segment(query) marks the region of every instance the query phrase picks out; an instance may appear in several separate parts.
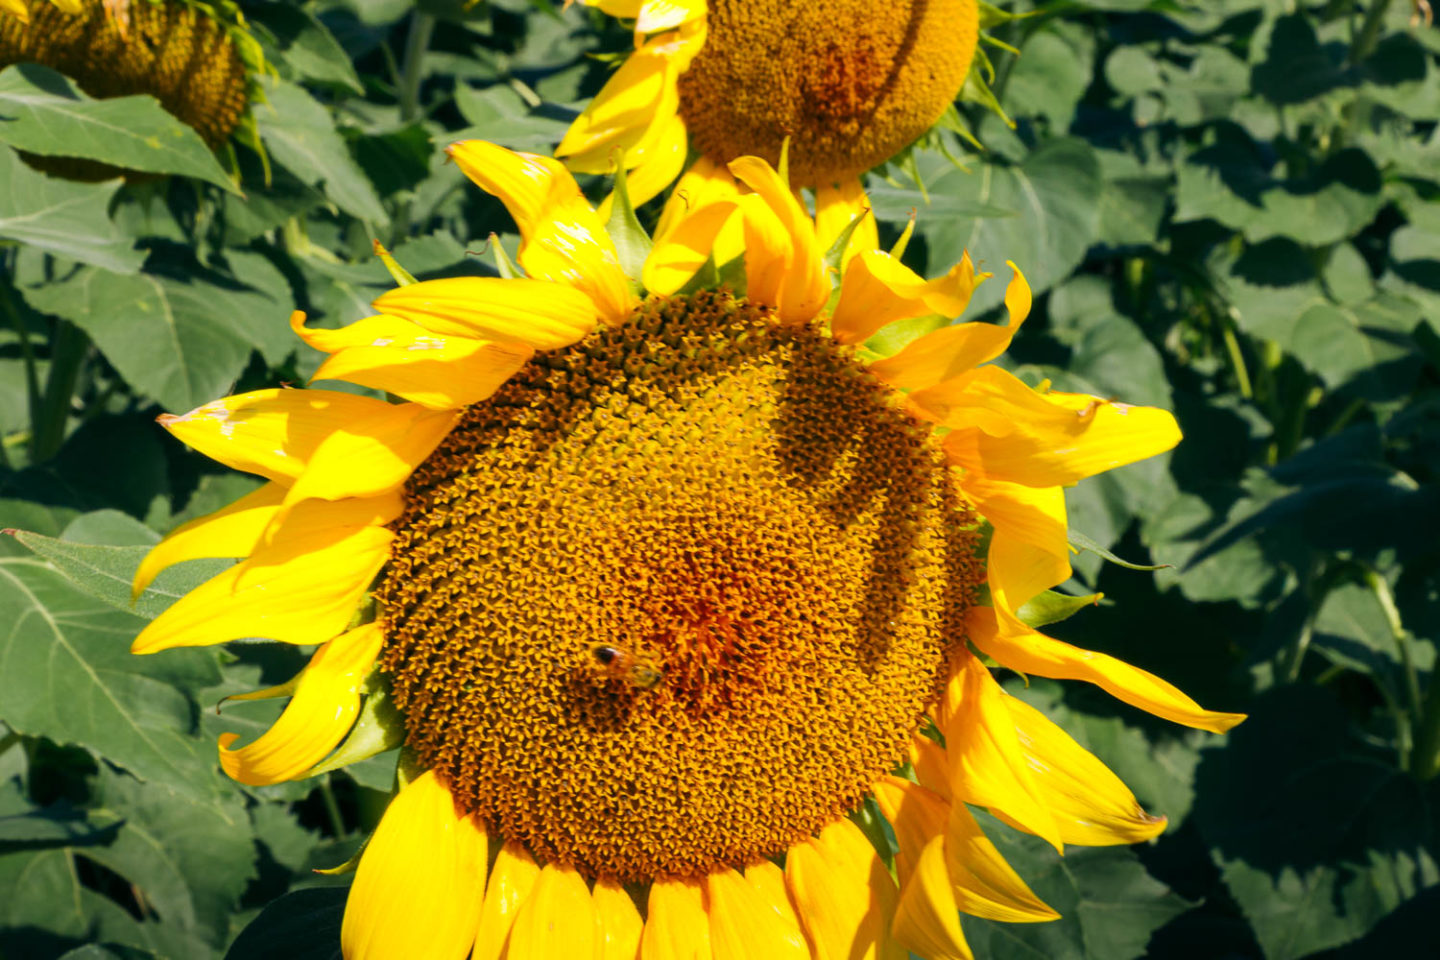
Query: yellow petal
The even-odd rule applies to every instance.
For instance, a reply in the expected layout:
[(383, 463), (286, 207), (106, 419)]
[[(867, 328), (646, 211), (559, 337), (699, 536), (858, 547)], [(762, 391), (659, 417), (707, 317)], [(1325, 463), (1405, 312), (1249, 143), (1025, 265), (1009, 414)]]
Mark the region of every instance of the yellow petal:
[(815, 226), (819, 249), (824, 253), (828, 253), (841, 234), (858, 215), (864, 217), (851, 235), (841, 260), (841, 273), (852, 258), (864, 250), (873, 250), (879, 247), (878, 230), (869, 200), (859, 179), (852, 178), (836, 186), (827, 185), (816, 188), (816, 211)]
[(704, 17), (706, 13), (705, 0), (645, 0), (640, 5), (636, 18), (636, 32), (645, 34), (677, 28), (685, 24)]
[(399, 517), (404, 510), (404, 497), (397, 489), (375, 497), (352, 498), (336, 501), (313, 499), (301, 501), (276, 514), (244, 565), (244, 570), (237, 578), (235, 588), (242, 589), (294, 558), (312, 551), (325, 549), (340, 540), (367, 528), (384, 527)]
[(511, 151), (483, 141), (473, 140), (450, 145), (448, 153), (472, 181), (502, 201), (516, 223), (522, 238), (518, 262), (531, 278), (565, 283), (589, 295), (602, 318), (611, 323), (623, 322), (635, 304), (612, 241), (566, 168), (553, 158)]
[(593, 911), (595, 922), (595, 941), (594, 960), (638, 960), (643, 923), (633, 900), (623, 887), (613, 880), (601, 878), (596, 881), (592, 894)]
[[(424, 281), (391, 289), (371, 304), (377, 310), (411, 322), (434, 333), (524, 344), (539, 350), (553, 350), (576, 343), (595, 328), (597, 319), (596, 305), (586, 293), (565, 284), (527, 278), (459, 277)], [(371, 318), (344, 328), (348, 330), (381, 318)]]
[[(873, 794), (894, 829), (899, 849), (897, 863), (903, 900), (913, 873), (922, 867), (922, 858), (935, 837), (944, 838), (942, 865), (947, 872), (950, 889), (950, 911), (959, 910), (979, 917), (1006, 922), (1031, 922), (1055, 919), (1058, 914), (1038, 899), (985, 837), (963, 803), (953, 805), (936, 792), (896, 777), (883, 777), (872, 786)], [(927, 895), (934, 901), (937, 893)]]
[(654, 244), (644, 266), (643, 281), (647, 291), (661, 295), (670, 295), (683, 287), (710, 256), (716, 239), (732, 218), (739, 205), (736, 200), (717, 200), (684, 217), (667, 232), (663, 240)]
[(1035, 895), (980, 829), (965, 803), (952, 804), (946, 830), (945, 857), (957, 904), (966, 913), (1003, 922), (1041, 922), (1057, 919), (1060, 915)]
[(22, 23), (26, 24), (30, 23), (28, 0), (0, 0), (0, 13), (14, 17)]
[(951, 763), (951, 788), (956, 799), (1005, 812), (1013, 820), (1061, 850), (1060, 831), (1036, 786), (1026, 756), (1020, 747), (1012, 719), (1000, 698), (1004, 695), (988, 671), (976, 658), (963, 654), (949, 682), (943, 704), (941, 724), (946, 740), (946, 751)]
[(841, 293), (832, 318), (832, 330), (836, 340), (846, 344), (862, 342), (883, 327), (898, 320), (935, 314), (954, 319), (963, 312), (977, 283), (970, 259), (966, 257), (945, 275), (930, 281), (925, 281), (889, 253), (879, 250), (863, 250), (850, 263), (842, 276)]
[(1171, 684), (1141, 669), (1102, 653), (1081, 649), (1043, 635), (1029, 628), (1007, 611), (973, 607), (967, 614), (967, 636), (980, 649), (1006, 666), (1023, 673), (1059, 679), (1081, 680), (1095, 684), (1117, 698), (1151, 714), (1191, 727), (1222, 733), (1245, 719), (1243, 714), (1208, 711)]
[(322, 760), (344, 738), (359, 710), (360, 687), (378, 655), (384, 636), (379, 625), (371, 623), (352, 630), (320, 646), (301, 675), (292, 698), (279, 719), (257, 740), (239, 749), (229, 749), (239, 735), (228, 733), (219, 738), (220, 763), (229, 777), (248, 785), (267, 785), (297, 778)]
[(1005, 697), (1005, 703), (1014, 719), (1022, 749), (1030, 757), (1036, 783), (1056, 818), (1065, 842), (1089, 846), (1136, 843), (1153, 838), (1164, 830), (1167, 819), (1147, 814), (1127, 787), (1108, 767), (1034, 707), (1015, 697)]
[(472, 960), (498, 960), (502, 957), (518, 912), (531, 893), (539, 877), (540, 869), (522, 846), (507, 842), (501, 849), (492, 868), (481, 911)]
[(923, 956), (928, 960), (974, 960), (963, 934), (945, 865), (943, 836), (935, 836), (924, 846), (909, 882), (903, 886), (893, 925), (894, 937), (908, 949)]
[(548, 863), (542, 870), (532, 890), (519, 909), (508, 942), (505, 960), (563, 960), (569, 958), (588, 960), (594, 952), (595, 924), (589, 891), (585, 881), (574, 868)]
[(1009, 312), (1009, 323), (1005, 328), (986, 323), (972, 322), (944, 327), (917, 338), (893, 356), (869, 364), (870, 372), (897, 389), (915, 390), (927, 388), (960, 375), (975, 367), (993, 360), (1006, 350), (1028, 314), (1030, 306), (1030, 293), (1023, 276), (1016, 270), (1007, 289), (1006, 302)]
[(132, 586), (132, 600), (139, 597), (161, 571), (176, 563), (201, 558), (243, 557), (251, 552), (285, 496), (286, 488), (282, 484), (271, 482), (242, 497), (225, 508), (177, 527), (146, 554), (136, 572)]
[(304, 472), (300, 475), (286, 497), (287, 505), (309, 498), (332, 500), (353, 497), (370, 497), (398, 489), (446, 436), (458, 417), (458, 411), (429, 409), (418, 404), (386, 405), (367, 416), (339, 427), (314, 450)]
[[(739, 188), (727, 167), (718, 164), (701, 155), (681, 177), (666, 202), (654, 234), (654, 245), (658, 247), (667, 242), (672, 231), (691, 214), (717, 201), (736, 201), (740, 195)], [(727, 219), (713, 240), (713, 248), (704, 252), (713, 254), (717, 265), (723, 265), (743, 253), (744, 247), (743, 225), (740, 216)]]
[(889, 935), (899, 895), (887, 869), (857, 826), (843, 818), (826, 826), (817, 838), (793, 845), (786, 855), (786, 879), (817, 960), (905, 960), (906, 950)]
[(146, 626), (132, 644), (133, 653), (151, 653), (172, 647), (208, 645), (257, 636), (295, 644), (316, 644), (337, 636), (350, 621), (357, 604), (386, 560), (393, 534), (377, 526), (343, 530), (331, 540), (298, 544), (276, 544), (276, 551), (290, 551), (284, 559), (267, 553), (267, 562), (278, 559), (262, 573), (245, 579), (248, 561), (224, 571), (188, 593)]
[[(555, 151), (555, 156), (564, 159), (569, 169), (589, 173), (608, 173), (619, 155), (628, 155), (658, 126), (676, 118), (679, 101), (673, 45), (658, 37), (646, 43), (625, 59), (570, 127)], [(635, 162), (626, 162), (626, 168), (634, 166)]]
[(648, 913), (641, 940), (641, 960), (712, 960), (708, 918), (705, 908), (702, 888), (696, 882), (685, 880), (656, 880), (651, 887), (648, 903)]
[(179, 416), (163, 415), (156, 420), (175, 437), (201, 453), (230, 467), (287, 482), (300, 476), (314, 450), (337, 429), (389, 407), (383, 400), (324, 390), (268, 389), (218, 399)]
[[(677, 114), (657, 126), (652, 135), (640, 143), (631, 154), (637, 162), (626, 181), (632, 205), (638, 206), (654, 198), (680, 175), (687, 154), (688, 134), (683, 120)], [(601, 209), (601, 216), (609, 217), (609, 206)]]
[(439, 960), (464, 960), (474, 941), (485, 878), (487, 837), (473, 818), (458, 814), (451, 795), (430, 770), (407, 785), (390, 805), (363, 854), (347, 902), (340, 938), (344, 960), (388, 960), (415, 955), (417, 931), (424, 938), (425, 956)]
[(951, 797), (949, 782), (949, 764), (943, 747), (935, 741), (918, 733), (912, 736), (909, 751), (909, 759), (919, 783), (948, 801)]
[(775, 864), (767, 860), (746, 867), (744, 871), (745, 878), (759, 894), (765, 905), (774, 912), (786, 930), (801, 940), (805, 941), (803, 930), (787, 886), (783, 871)]
[(977, 509), (994, 528), (987, 560), (987, 576), (992, 594), (1011, 609), (1016, 609), (1040, 592), (1067, 580), (1071, 572), (1067, 531), (1067, 516), (1063, 490), (1059, 487), (1038, 488), (1012, 482), (992, 480), (976, 474), (966, 474), (961, 487)]
[[(292, 328), (312, 345), (324, 350), (316, 341), (329, 342), (331, 354), (310, 380), (339, 379), (395, 394), (430, 409), (457, 409), (488, 398), (532, 357), (534, 348), (518, 343), (499, 343), (458, 336), (438, 335), (399, 317), (379, 316), (361, 320), (341, 330), (305, 331), (302, 312), (292, 315)], [(345, 335), (353, 342), (338, 344), (339, 337), (314, 337), (309, 334)]]
[(708, 878), (708, 907), (712, 956), (717, 960), (745, 960), (757, 956), (779, 960), (811, 960), (810, 950), (799, 930), (785, 923), (782, 916), (745, 877), (733, 869), (723, 868), (711, 873)]
[(763, 158), (739, 157), (728, 164), (729, 171), (755, 193), (741, 198), (741, 210), (744, 217), (747, 299), (775, 307), (779, 318), (786, 323), (811, 319), (823, 308), (829, 296), (831, 285), (813, 223), (788, 186)]
[(999, 367), (985, 366), (954, 380), (911, 394), (912, 402), (953, 432), (946, 437), (945, 448), (953, 462), (982, 475), (1035, 487), (1068, 486), (1086, 477), (1158, 454), (1175, 446), (1181, 435), (1172, 414), (1157, 408), (1132, 406), (1092, 396), (1054, 392), (1041, 394)]

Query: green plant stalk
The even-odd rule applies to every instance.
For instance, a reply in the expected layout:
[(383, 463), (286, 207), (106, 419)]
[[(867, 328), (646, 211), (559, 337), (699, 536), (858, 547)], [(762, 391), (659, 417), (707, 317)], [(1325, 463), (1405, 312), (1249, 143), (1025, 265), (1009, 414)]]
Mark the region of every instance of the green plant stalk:
[(12, 287), (7, 276), (0, 278), (0, 309), (3, 309), (17, 335), (19, 347), (26, 371), (28, 405), (32, 426), (40, 408), (41, 397), (36, 359), (30, 342), (28, 327), (16, 301)]
[(1412, 771), (1420, 780), (1431, 780), (1440, 770), (1440, 683), (1432, 678), (1427, 694), (1423, 712), (1420, 716), (1414, 741)]
[(1243, 352), (1236, 336), (1232, 321), (1228, 318), (1222, 318), (1221, 322), (1223, 339), (1232, 365), (1238, 388), (1243, 398), (1247, 400), (1253, 400), (1254, 393)]
[(1388, 583), (1373, 570), (1366, 569), (1363, 575), (1365, 583), (1376, 597), (1385, 616), (1402, 665), (1407, 693), (1413, 716), (1419, 718), (1425, 709), (1420, 690), (1418, 676), (1410, 649), (1411, 638), (1409, 633), (1404, 627)]
[[(420, 117), (420, 91), (425, 75), (425, 54), (430, 44), (436, 23), (435, 16), (416, 10), (412, 15), (401, 68), (398, 96), (401, 126), (411, 123)], [(397, 246), (408, 234), (412, 200), (407, 198), (398, 204), (393, 220), (389, 246)]]
[(32, 460), (38, 464), (56, 455), (63, 441), (70, 414), (76, 383), (90, 347), (90, 341), (84, 332), (67, 321), (60, 321), (54, 337), (51, 362), (38, 417), (33, 417)]
[(1349, 58), (1352, 64), (1359, 64), (1373, 52), (1391, 0), (1375, 0), (1367, 11), (1359, 33), (1351, 44)]

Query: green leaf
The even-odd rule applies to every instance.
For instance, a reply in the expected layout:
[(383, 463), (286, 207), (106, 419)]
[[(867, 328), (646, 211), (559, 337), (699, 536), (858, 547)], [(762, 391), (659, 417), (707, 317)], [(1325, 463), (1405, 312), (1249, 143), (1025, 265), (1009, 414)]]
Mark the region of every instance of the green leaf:
[(1336, 88), (1354, 82), (1351, 73), (1341, 65), (1332, 47), (1321, 45), (1313, 27), (1305, 16), (1299, 13), (1282, 16), (1275, 22), (1265, 60), (1254, 67), (1251, 80), (1254, 89), (1273, 103), (1280, 105), (1298, 104), (1322, 95)]
[(1040, 116), (1047, 120), (1053, 133), (1059, 134), (1069, 130), (1079, 102), (1084, 95), (1094, 68), (1095, 44), (1094, 33), (1077, 24), (1055, 19), (1046, 24), (1027, 38), (1011, 68), (1005, 84), (1002, 106), (1013, 117)]
[(38, 173), (25, 164), (13, 150), (0, 148), (0, 238), (18, 241), (59, 256), (123, 273), (135, 273), (145, 258), (145, 253), (135, 249), (133, 239), (122, 234), (108, 216), (108, 206), (122, 183), (118, 180), (97, 184), (76, 183)]
[(281, 956), (294, 960), (340, 960), (339, 936), (348, 889), (329, 887), (294, 891), (271, 903), (238, 937), (225, 955), (225, 960), (269, 960)]
[(309, 186), (322, 185), (323, 192), (343, 210), (363, 220), (383, 225), (389, 219), (373, 187), (351, 155), (345, 142), (335, 128), (335, 121), (330, 112), (300, 87), (290, 83), (268, 80), (265, 84), (266, 103), (256, 105), (255, 110), (258, 127), (265, 144), (276, 161)]
[(102, 810), (125, 820), (112, 843), (86, 849), (86, 855), (116, 871), (134, 884), (167, 925), (198, 934), (218, 947), (228, 940), (230, 916), (255, 869), (256, 854), (248, 816), (237, 792), (223, 799), (188, 797), (160, 784), (146, 784), (124, 774), (101, 771)]
[(1059, 593), (1052, 590), (1045, 590), (1022, 605), (1015, 613), (1021, 621), (1033, 628), (1038, 628), (1066, 620), (1088, 607), (1097, 606), (1105, 595), (1098, 593), (1082, 596), (1073, 596)]
[(333, 83), (347, 88), (356, 94), (363, 94), (364, 90), (347, 53), (322, 22), (310, 11), (297, 6), (275, 3), (263, 6), (248, 14), (251, 24), (258, 24), (274, 50), (266, 59), (278, 59), (304, 78), (325, 83)]
[(95, 100), (86, 95), (65, 76), (43, 65), (25, 62), (0, 70), (0, 142), (39, 155), (77, 157), (144, 172), (182, 175), (204, 180), (235, 194), (240, 191), (226, 175), (208, 146), (195, 130), (163, 109), (157, 100), (146, 94)]
[(1128, 960), (1142, 956), (1152, 933), (1190, 906), (1185, 900), (1148, 875), (1133, 851), (1123, 847), (1069, 847), (1063, 859), (1044, 840), (1018, 832), (977, 810), (977, 818), (1002, 855), (1041, 898), (1062, 915), (1059, 920), (1042, 923), (1008, 924), (961, 915), (962, 927), (975, 954), (991, 960)]
[(48, 807), (18, 814), (0, 816), (0, 852), (9, 852), (16, 849), (58, 846), (86, 846), (110, 841), (114, 837), (120, 818), (107, 813), (92, 813), (75, 807), (67, 801), (62, 800)]
[(1007, 218), (933, 217), (922, 207), (919, 226), (927, 233), (929, 272), (934, 275), (949, 269), (968, 250), (979, 268), (997, 273), (997, 281), (979, 286), (971, 300), (970, 311), (983, 311), (1002, 303), (1008, 275), (1005, 260), (1014, 260), (1036, 294), (1055, 284), (1077, 266), (1097, 235), (1099, 223), (1098, 199), (1102, 187), (1096, 154), (1083, 140), (1067, 138), (1044, 142), (1017, 166), (992, 161), (980, 163), (972, 173), (951, 169), (929, 182), (935, 196), (1006, 208), (1014, 213)]
[(481, 89), (465, 83), (457, 83), (455, 89), (455, 105), (470, 126), (462, 130), (448, 133), (444, 142), (476, 138), (488, 140), (514, 150), (549, 154), (564, 136), (571, 119), (551, 112), (552, 108), (542, 107), (533, 110), (515, 90), (501, 83)]
[(1229, 889), (1250, 922), (1268, 960), (1290, 960), (1340, 945), (1357, 937), (1419, 889), (1440, 880), (1435, 861), (1428, 851), (1431, 811), (1418, 783), (1380, 759), (1366, 756), (1348, 732), (1343, 708), (1327, 693), (1316, 688), (1292, 686), (1269, 691), (1250, 708), (1250, 719), (1230, 734), (1227, 749), (1206, 751), (1197, 773), (1196, 820)]
[(211, 794), (219, 787), (213, 743), (193, 737), (193, 707), (176, 683), (193, 686), (217, 682), (213, 651), (171, 651), (150, 658), (131, 655), (127, 646), (144, 622), (86, 595), (38, 559), (0, 558), (0, 645), (0, 719), (16, 732), (89, 747), (142, 778), (162, 782), (193, 794)]
[(114, 608), (151, 621), (182, 596), (232, 565), (234, 561), (223, 559), (209, 559), (178, 564), (162, 572), (132, 606), (130, 598), (134, 572), (151, 547), (87, 544), (52, 538), (19, 530), (13, 535), (24, 545), (49, 561), (82, 592)]
[(26, 300), (39, 311), (68, 319), (89, 334), (101, 351), (133, 388), (156, 399), (169, 411), (182, 413), (224, 394), (240, 374), (258, 344), (251, 326), (268, 316), (275, 327), (284, 328), (283, 315), (269, 298), (233, 282), (223, 286), (195, 277), (187, 281), (148, 274), (125, 276), (89, 269), (61, 283), (23, 290)]

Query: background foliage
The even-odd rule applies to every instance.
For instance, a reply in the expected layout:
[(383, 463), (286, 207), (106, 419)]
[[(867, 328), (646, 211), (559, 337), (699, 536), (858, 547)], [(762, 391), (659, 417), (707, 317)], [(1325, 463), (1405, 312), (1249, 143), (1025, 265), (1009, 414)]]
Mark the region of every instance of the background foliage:
[[(1228, 738), (1200, 734), (1154, 720), (1078, 685), (1009, 682), (1107, 761), (1170, 826), (1149, 846), (1053, 852), (989, 820), (993, 838), (1063, 919), (1052, 924), (965, 923), (978, 956), (998, 958), (1348, 958), (1440, 956), (1436, 853), (1440, 688), (1432, 676), (1440, 624), (1440, 36), (1409, 3), (1110, 0), (1048, 4), (993, 31), (1021, 54), (1000, 54), (994, 87), (1015, 128), (971, 105), (964, 112), (988, 149), (959, 170), (929, 151), (869, 184), (887, 237), (918, 207), (920, 228), (906, 258), (933, 276), (968, 249), (992, 268), (1010, 258), (1025, 270), (1040, 297), (1009, 361), (1026, 378), (1175, 409), (1187, 436), (1176, 453), (1089, 482), (1070, 492), (1071, 524), (1096, 544), (1077, 558), (1073, 593), (1104, 591), (1104, 604), (1052, 629), (1067, 640), (1120, 655), (1177, 682), (1208, 706), (1252, 714)], [(218, 732), (257, 733), (276, 711), (266, 702), (211, 709), (224, 695), (286, 680), (300, 664), (293, 651), (251, 644), (132, 658), (127, 643), (146, 618), (215, 570), (201, 562), (169, 572), (131, 609), (127, 582), (147, 543), (254, 486), (171, 442), (152, 421), (234, 390), (300, 382), (315, 368), (284, 323), (295, 305), (327, 327), (357, 319), (390, 283), (370, 244), (381, 239), (417, 277), (488, 272), (487, 236), (514, 250), (513, 224), (442, 157), (446, 142), (472, 136), (546, 153), (609, 68), (592, 53), (625, 51), (629, 37), (603, 18), (514, 1), (327, 0), (303, 5), (242, 3), (275, 71), (255, 112), (266, 157), (237, 147), (238, 186), (202, 143), (146, 97), (92, 102), (58, 74), (30, 65), (0, 71), (0, 431), (0, 525), (30, 532), (0, 539), (0, 957), (333, 957), (346, 878), (311, 872), (346, 861), (383, 810), (394, 754), (308, 782), (254, 790), (223, 780), (214, 763)], [(150, 176), (76, 184), (36, 173), (16, 152), (120, 161)], [(993, 280), (976, 295), (980, 309), (997, 305), (1004, 285)], [(1105, 550), (1148, 567), (1135, 570), (1101, 560)]]

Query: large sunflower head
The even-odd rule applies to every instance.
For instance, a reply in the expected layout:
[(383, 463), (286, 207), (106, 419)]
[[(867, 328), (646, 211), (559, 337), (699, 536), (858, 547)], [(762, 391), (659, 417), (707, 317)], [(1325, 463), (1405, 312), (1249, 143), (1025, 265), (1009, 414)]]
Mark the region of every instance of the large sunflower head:
[[(238, 7), (229, 0), (207, 3), (188, 0), (0, 0), (0, 68), (22, 62), (39, 62), (69, 76), (89, 95), (99, 99), (137, 94), (152, 94), (168, 112), (196, 130), (212, 149), (220, 149), (248, 118), (255, 74), (263, 68), (263, 56), (256, 40), (248, 33)], [(103, 179), (121, 172), (106, 164), (70, 158), (36, 158), (31, 161), (47, 170), (80, 179)]]
[[(319, 648), (297, 680), (269, 693), (292, 695), (275, 727), (251, 744), (219, 743), (223, 768), (246, 784), (290, 780), (357, 754), (349, 735), (365, 698), (391, 697), (405, 728), (400, 790), (363, 854), (351, 891), (341, 941), (349, 959), (425, 956), (747, 957), (968, 956), (956, 910), (1019, 923), (1054, 918), (979, 829), (967, 803), (1060, 846), (1136, 842), (1163, 829), (1108, 770), (1035, 709), (1002, 692), (981, 656), (1030, 674), (1090, 680), (1129, 702), (1184, 724), (1222, 731), (1240, 718), (1206, 711), (1165, 682), (1117, 660), (1052, 640), (1028, 628), (1015, 611), (1069, 574), (1062, 486), (1170, 447), (1179, 433), (1166, 412), (1030, 387), (993, 363), (1025, 320), (1030, 294), (1018, 270), (1007, 288), (1008, 323), (943, 325), (887, 357), (862, 345), (888, 323), (958, 317), (979, 280), (968, 259), (928, 282), (875, 248), (848, 259), (821, 250), (814, 220), (764, 159), (739, 157), (728, 168), (750, 192), (693, 207), (649, 253), (624, 203), (606, 228), (558, 162), (472, 141), (450, 148), (462, 170), (505, 203), (521, 230), (520, 275), (410, 282), (377, 299), (377, 315), (335, 331), (292, 326), (328, 358), (315, 374), (391, 393), (403, 402), (317, 389), (262, 390), (216, 401), (161, 423), (195, 449), (270, 482), (225, 510), (180, 528), (152, 551), (136, 576), (137, 591), (168, 564), (207, 555), (244, 558), (173, 605), (135, 640), (136, 653), (257, 636)], [(897, 882), (871, 837), (853, 818), (861, 808), (882, 811), (893, 828)], [(728, 228), (741, 232), (743, 254), (717, 267), (713, 245)]]

